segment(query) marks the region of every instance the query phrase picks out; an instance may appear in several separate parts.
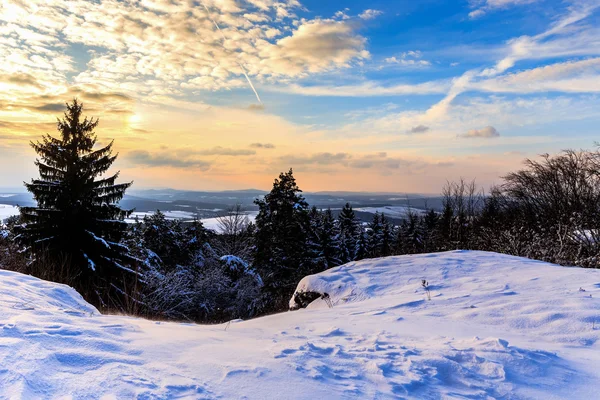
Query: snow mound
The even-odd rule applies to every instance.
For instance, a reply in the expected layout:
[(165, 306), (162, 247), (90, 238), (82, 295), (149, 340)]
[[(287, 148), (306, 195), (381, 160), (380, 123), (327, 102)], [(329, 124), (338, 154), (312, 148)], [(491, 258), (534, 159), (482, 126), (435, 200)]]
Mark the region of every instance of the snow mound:
[(13, 310), (31, 311), (35, 311), (47, 313), (63, 313), (74, 316), (85, 316), (100, 315), (97, 309), (85, 301), (79, 293), (69, 286), (46, 281), (18, 273), (4, 270), (0, 270), (0, 303), (3, 308), (9, 308)]
[[(70, 288), (12, 272), (0, 271), (0, 398), (52, 398), (215, 399), (220, 398), (273, 399), (345, 399), (366, 398), (389, 399), (500, 399), (596, 399), (600, 382), (600, 303), (600, 271), (560, 267), (538, 262), (485, 252), (451, 252), (438, 254), (394, 257), (356, 262), (302, 279), (298, 289), (328, 291), (333, 309), (318, 299), (309, 309), (273, 315), (248, 321), (235, 320), (225, 324), (204, 326), (186, 323), (167, 323), (99, 313)], [(426, 296), (420, 280), (430, 281), (431, 300)]]
[[(355, 302), (372, 300), (382, 311), (401, 310), (403, 315), (417, 315), (479, 323), (502, 327), (510, 331), (539, 334), (554, 341), (590, 345), (600, 340), (600, 270), (562, 267), (542, 262), (487, 252), (456, 251), (443, 253), (382, 258), (351, 263), (328, 270), (322, 273), (305, 277), (298, 285), (296, 293), (309, 292), (328, 293), (334, 307)], [(308, 308), (328, 307), (323, 300), (317, 298)], [(422, 284), (423, 280), (428, 281), (431, 300)], [(289, 303), (292, 308), (295, 304), (294, 295)], [(373, 307), (370, 303), (361, 307)]]

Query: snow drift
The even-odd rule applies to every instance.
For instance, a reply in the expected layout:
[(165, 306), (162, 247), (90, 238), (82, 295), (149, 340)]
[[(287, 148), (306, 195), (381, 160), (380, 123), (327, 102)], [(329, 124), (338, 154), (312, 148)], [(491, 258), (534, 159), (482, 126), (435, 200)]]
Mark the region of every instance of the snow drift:
[[(70, 288), (7, 271), (0, 271), (0, 398), (192, 398), (306, 399), (325, 398), (408, 398), (412, 399), (463, 398), (558, 398), (581, 399), (595, 398), (600, 379), (600, 271), (561, 267), (535, 261), (484, 252), (453, 252), (437, 254), (393, 257), (351, 263), (301, 280), (297, 290), (328, 292), (334, 308), (317, 299), (307, 309), (251, 320), (211, 326), (147, 321), (129, 317), (101, 315)], [(427, 298), (421, 283), (424, 278), (430, 283), (431, 301)]]

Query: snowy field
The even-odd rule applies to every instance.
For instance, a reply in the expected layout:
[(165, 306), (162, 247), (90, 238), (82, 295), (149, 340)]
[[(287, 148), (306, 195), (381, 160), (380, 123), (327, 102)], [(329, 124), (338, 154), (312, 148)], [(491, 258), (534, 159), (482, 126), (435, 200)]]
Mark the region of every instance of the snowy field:
[[(161, 211), (165, 215), (166, 219), (174, 220), (178, 219), (184, 221), (193, 221), (196, 216), (196, 214), (192, 212), (182, 211)], [(213, 218), (204, 218), (200, 219), (206, 229), (210, 229), (220, 234), (221, 229), (218, 216)], [(146, 216), (150, 216), (154, 214), (154, 212), (133, 212), (130, 218), (126, 219), (126, 222), (131, 223), (135, 223), (135, 218), (138, 217), (141, 221)], [(258, 213), (257, 211), (246, 212), (249, 222), (254, 222), (255, 219)], [(224, 211), (218, 209), (214, 211)]]
[[(196, 213), (185, 211), (180, 211), (176, 210), (172, 211), (164, 211), (160, 210), (165, 216), (165, 218), (171, 220), (180, 219), (184, 221), (192, 221), (196, 217)], [(146, 216), (151, 216), (155, 214), (155, 211), (151, 211), (147, 212), (133, 212), (128, 219), (124, 220), (128, 223), (135, 223), (137, 217), (140, 221)]]
[(425, 212), (425, 210), (403, 206), (385, 206), (381, 207), (363, 207), (353, 209), (359, 212), (364, 212), (374, 214), (377, 212), (383, 214), (387, 217), (397, 219), (403, 219), (411, 212), (414, 214), (419, 215)]
[(11, 205), (1, 204), (0, 205), (0, 222), (1, 222), (10, 217), (15, 215), (19, 215), (19, 209), (16, 207)]
[[(568, 268), (492, 253), (458, 251), (438, 254), (393, 257), (352, 263), (304, 279), (298, 287), (325, 290), (331, 295), (333, 309), (320, 299), (305, 309), (242, 322), (209, 326), (148, 321), (129, 317), (101, 315), (70, 288), (7, 271), (0, 271), (0, 397), (10, 399), (80, 398), (301, 399), (492, 399), (597, 399), (600, 380), (600, 271)], [(427, 297), (420, 280), (430, 281), (431, 301)]]
[[(221, 233), (221, 227), (219, 222), (220, 218), (216, 217), (217, 218), (209, 218), (201, 219), (202, 224), (203, 223), (204, 228), (210, 229), (218, 233)], [(257, 215), (258, 215), (258, 211), (249, 211), (251, 212), (246, 212), (246, 214), (248, 218), (248, 222), (254, 222)]]

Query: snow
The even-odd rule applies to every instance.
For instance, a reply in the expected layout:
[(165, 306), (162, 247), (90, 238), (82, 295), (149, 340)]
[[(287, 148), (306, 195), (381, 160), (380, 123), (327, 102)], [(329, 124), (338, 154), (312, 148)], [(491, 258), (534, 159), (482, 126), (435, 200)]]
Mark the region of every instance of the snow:
[[(178, 219), (186, 221), (193, 221), (196, 217), (196, 213), (185, 211), (175, 211), (161, 211), (165, 216), (166, 219), (174, 220)], [(220, 217), (215, 217), (213, 218), (206, 218), (200, 219), (206, 229), (210, 229), (218, 233), (222, 230), (219, 223)], [(128, 223), (136, 223), (135, 218), (137, 217), (141, 220), (146, 216), (152, 216), (155, 212), (133, 212), (129, 219), (124, 220)], [(253, 222), (258, 214), (257, 210), (245, 213), (248, 217), (249, 222)], [(218, 209), (208, 211), (223, 211)]]
[(425, 210), (403, 206), (384, 206), (382, 207), (367, 207), (355, 208), (354, 211), (371, 213), (374, 214), (377, 212), (384, 215), (389, 218), (402, 219), (404, 218), (411, 212), (418, 215), (426, 212)]
[[(218, 233), (221, 233), (222, 229), (220, 225), (220, 217), (213, 218), (206, 218), (200, 220), (205, 228), (212, 230)], [(248, 218), (248, 222), (254, 223), (259, 211), (244, 212)]]
[(19, 209), (15, 206), (3, 204), (0, 204), (0, 223), (9, 217), (19, 215)]
[[(164, 211), (160, 210), (165, 216), (166, 219), (170, 219), (172, 220), (179, 219), (188, 221), (192, 221), (196, 218), (196, 214), (192, 212), (175, 210), (173, 211)], [(155, 214), (153, 210), (152, 212), (133, 212), (130, 217), (125, 220), (128, 223), (136, 223), (136, 216), (141, 221), (146, 216), (151, 216)]]
[[(318, 299), (306, 309), (246, 321), (236, 320), (226, 324), (202, 326), (188, 323), (166, 323), (113, 315), (101, 315), (69, 287), (6, 271), (0, 271), (0, 398), (196, 398), (299, 399), (332, 398), (423, 399), (494, 398), (595, 399), (600, 382), (600, 271), (561, 267), (530, 260), (491, 253), (457, 251), (445, 253), (384, 258), (351, 263), (303, 279), (298, 288), (328, 291), (334, 304), (333, 309)], [(432, 297), (429, 302), (420, 281), (428, 279)]]

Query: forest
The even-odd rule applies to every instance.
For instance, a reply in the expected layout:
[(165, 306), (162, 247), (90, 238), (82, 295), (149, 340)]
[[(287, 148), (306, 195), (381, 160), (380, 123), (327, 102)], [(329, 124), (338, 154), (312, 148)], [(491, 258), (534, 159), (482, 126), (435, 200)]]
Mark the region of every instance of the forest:
[(596, 268), (600, 266), (599, 222), (600, 210), (600, 154), (598, 150), (567, 150), (555, 155), (545, 154), (524, 164), (502, 178), (501, 183), (491, 188), (480, 188), (475, 181), (448, 182), (441, 190), (444, 199), (442, 212), (433, 209), (409, 211), (401, 223), (392, 223), (384, 214), (376, 213), (369, 223), (362, 223), (355, 215), (351, 204), (347, 204), (336, 219), (332, 210), (312, 207), (305, 200), (291, 168), (277, 177), (270, 192), (254, 202), (260, 209), (255, 221), (250, 223), (241, 207), (233, 207), (220, 221), (220, 233), (206, 229), (199, 220), (189, 223), (168, 219), (160, 211), (128, 225), (124, 220), (133, 210), (120, 209), (119, 202), (132, 182), (118, 183), (119, 173), (107, 173), (116, 159), (111, 144), (96, 147), (95, 129), (100, 121), (83, 117), (83, 106), (75, 100), (57, 125), (59, 136), (46, 135), (31, 145), (39, 157), (35, 162), (40, 174), (25, 185), (38, 204), (34, 207), (21, 207), (20, 216), (10, 218), (0, 228), (0, 267), (72, 286), (89, 302), (105, 312), (138, 315), (148, 318), (214, 323), (240, 318), (245, 319), (286, 310), (297, 283), (305, 276), (357, 260), (398, 255), (440, 252), (458, 249), (491, 251), (569, 266)]

